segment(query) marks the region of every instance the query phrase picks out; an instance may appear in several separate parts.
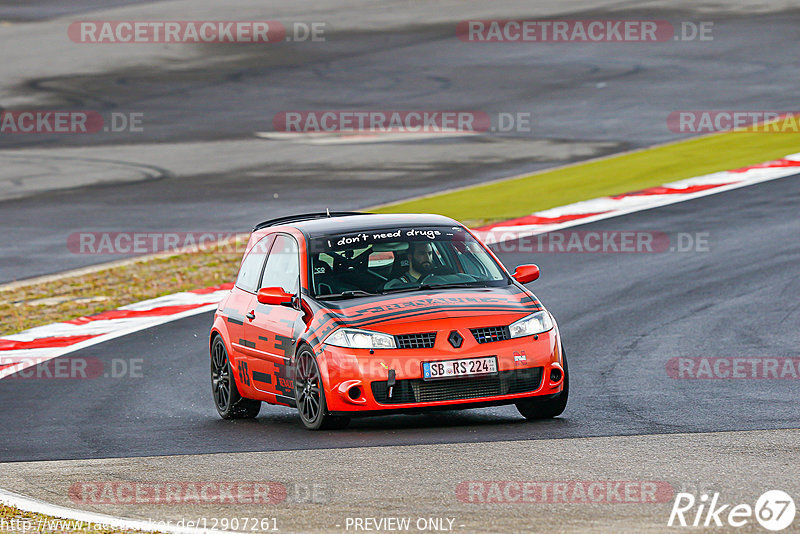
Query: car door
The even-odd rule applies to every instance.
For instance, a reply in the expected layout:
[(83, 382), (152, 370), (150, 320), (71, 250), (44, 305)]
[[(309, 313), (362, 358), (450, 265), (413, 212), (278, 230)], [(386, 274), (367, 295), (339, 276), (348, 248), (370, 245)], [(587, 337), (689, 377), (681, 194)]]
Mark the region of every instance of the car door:
[[(293, 389), (294, 385), (290, 370), (291, 359), (294, 353), (296, 338), (302, 327), (302, 312), (291, 306), (262, 304), (254, 300), (254, 318), (245, 322), (245, 337), (250, 343), (248, 353), (252, 358), (252, 372), (253, 386), (261, 391), (275, 394), (277, 402), (290, 403), (294, 396)], [(289, 293), (299, 296), (300, 272), (299, 248), (296, 240), (289, 234), (278, 234), (269, 252), (259, 288), (272, 287), (280, 287)]]
[[(231, 354), (232, 359), (240, 360), (245, 357), (248, 344), (244, 329), (248, 314), (254, 309), (257, 289), (263, 270), (267, 252), (274, 239), (274, 235), (268, 235), (257, 242), (247, 252), (242, 261), (236, 282), (221, 314), (225, 319), (233, 354)], [(247, 385), (249, 379), (243, 382)]]

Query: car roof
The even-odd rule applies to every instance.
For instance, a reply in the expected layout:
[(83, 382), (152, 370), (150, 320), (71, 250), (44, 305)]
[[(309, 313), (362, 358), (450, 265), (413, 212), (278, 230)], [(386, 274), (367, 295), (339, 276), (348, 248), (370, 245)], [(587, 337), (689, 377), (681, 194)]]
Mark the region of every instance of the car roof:
[(352, 215), (324, 217), (319, 217), (300, 220), (293, 220), (281, 226), (290, 226), (296, 228), (304, 233), (310, 238), (333, 234), (356, 232), (362, 230), (371, 230), (386, 229), (413, 226), (463, 226), (459, 223), (448, 217), (432, 214), (356, 214)]

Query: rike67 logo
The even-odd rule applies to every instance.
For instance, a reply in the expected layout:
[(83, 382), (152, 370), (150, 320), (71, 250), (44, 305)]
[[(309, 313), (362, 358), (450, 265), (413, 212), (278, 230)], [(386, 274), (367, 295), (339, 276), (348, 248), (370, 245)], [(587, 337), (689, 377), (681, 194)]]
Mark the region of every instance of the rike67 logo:
[(745, 503), (735, 505), (720, 502), (720, 494), (715, 492), (711, 498), (706, 494), (702, 494), (698, 500), (692, 493), (677, 493), (667, 526), (698, 527), (741, 527), (751, 523), (754, 518), (762, 527), (771, 531), (781, 531), (792, 525), (796, 514), (796, 508), (793, 499), (785, 492), (778, 490), (770, 490), (761, 495), (756, 501), (755, 506)]

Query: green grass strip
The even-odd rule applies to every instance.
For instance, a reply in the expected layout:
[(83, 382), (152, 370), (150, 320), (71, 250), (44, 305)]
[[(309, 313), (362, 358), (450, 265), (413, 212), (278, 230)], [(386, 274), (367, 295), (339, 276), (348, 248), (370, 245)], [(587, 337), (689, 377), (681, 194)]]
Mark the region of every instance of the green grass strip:
[(800, 133), (726, 132), (672, 143), (543, 171), (522, 177), (499, 181), (378, 207), (370, 211), (381, 213), (436, 213), (449, 216), (472, 225), (477, 225), (524, 216), (535, 212), (584, 200), (638, 190), (678, 180), (741, 167), (775, 159), (800, 151)]

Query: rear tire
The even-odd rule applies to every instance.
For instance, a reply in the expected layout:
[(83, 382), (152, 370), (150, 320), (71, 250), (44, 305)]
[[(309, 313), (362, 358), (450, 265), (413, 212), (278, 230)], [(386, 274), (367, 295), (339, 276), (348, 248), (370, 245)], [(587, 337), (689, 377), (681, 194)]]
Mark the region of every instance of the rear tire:
[(298, 352), (295, 361), (295, 396), (298, 413), (304, 426), (309, 430), (342, 429), (349, 425), (350, 417), (330, 415), (327, 410), (324, 387), (318, 365), (311, 349), (307, 346), (302, 346)]
[(562, 414), (566, 407), (569, 393), (569, 376), (567, 360), (562, 346), (562, 353), (564, 376), (562, 391), (552, 398), (545, 400), (537, 400), (536, 397), (522, 400), (516, 403), (517, 410), (528, 420), (536, 420), (552, 418), (556, 417)]
[(261, 406), (261, 401), (253, 400), (242, 397), (238, 391), (225, 345), (221, 337), (217, 336), (212, 343), (211, 356), (211, 368), (212, 396), (219, 415), (224, 419), (238, 419), (255, 418), (259, 413)]

